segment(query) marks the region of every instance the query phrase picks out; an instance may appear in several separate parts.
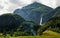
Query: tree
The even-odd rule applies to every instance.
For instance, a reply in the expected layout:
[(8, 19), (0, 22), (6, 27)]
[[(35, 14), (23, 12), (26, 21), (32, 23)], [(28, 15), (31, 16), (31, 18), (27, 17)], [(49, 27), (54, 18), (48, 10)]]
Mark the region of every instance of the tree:
[[(41, 26), (32, 21), (26, 21), (22, 23), (17, 30), (18, 34), (16, 35), (24, 36), (35, 35), (37, 34), (37, 31), (39, 28)], [(20, 31), (20, 35), (19, 33)]]
[(17, 20), (18, 24), (20, 24), (26, 20), (19, 15), (15, 14), (13, 14), (13, 17)]
[(60, 34), (60, 17), (54, 17), (50, 19), (49, 19), (46, 23), (42, 25), (40, 29), (38, 31), (38, 35), (40, 35), (46, 30), (49, 28), (50, 28), (50, 30), (57, 32), (59, 32)]
[(15, 14), (4, 14), (0, 16), (0, 33), (3, 33), (4, 35), (9, 34), (13, 34), (17, 29), (22, 22), (25, 21), (23, 18)]
[(56, 32), (60, 33), (60, 17), (54, 17), (49, 20), (51, 24), (49, 25), (51, 26), (50, 29), (51, 30), (55, 32)]

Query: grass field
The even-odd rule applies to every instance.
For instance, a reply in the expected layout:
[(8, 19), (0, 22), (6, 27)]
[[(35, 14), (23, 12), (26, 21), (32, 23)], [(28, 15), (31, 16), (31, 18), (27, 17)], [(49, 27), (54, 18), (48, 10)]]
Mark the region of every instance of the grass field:
[[(55, 32), (50, 31), (46, 31), (42, 34), (44, 35), (38, 36), (21, 36), (15, 37), (13, 36), (14, 37), (8, 36), (5, 37), (7, 38), (60, 38), (60, 34)], [(0, 38), (4, 38), (2, 35)]]
[(18, 37), (9, 37), (12, 38), (60, 38), (60, 36), (20, 36)]

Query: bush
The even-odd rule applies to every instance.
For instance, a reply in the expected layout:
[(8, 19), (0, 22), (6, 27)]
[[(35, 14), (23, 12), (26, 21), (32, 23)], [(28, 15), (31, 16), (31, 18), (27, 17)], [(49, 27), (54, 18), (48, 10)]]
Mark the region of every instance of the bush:
[(22, 17), (15, 14), (4, 14), (0, 16), (0, 33), (1, 33), (5, 34), (3, 35), (10, 34), (12, 35), (17, 29), (22, 22), (25, 21)]
[(39, 28), (41, 26), (32, 21), (26, 21), (22, 23), (17, 30), (17, 32), (20, 32), (20, 36), (27, 36), (36, 35), (37, 33), (37, 31)]

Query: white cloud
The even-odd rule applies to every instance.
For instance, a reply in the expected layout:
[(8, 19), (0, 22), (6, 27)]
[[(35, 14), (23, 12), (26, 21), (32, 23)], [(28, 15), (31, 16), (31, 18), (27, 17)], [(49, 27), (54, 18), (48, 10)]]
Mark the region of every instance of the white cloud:
[(7, 12), (8, 7), (7, 3), (3, 0), (0, 0), (0, 15), (8, 12), (8, 10)]
[(8, 0), (13, 4), (15, 4), (19, 6), (25, 6), (33, 2), (35, 0)]
[(12, 13), (15, 9), (19, 8), (23, 8), (22, 7), (27, 5), (33, 2), (32, 0), (0, 0), (0, 15), (6, 13), (10, 13), (11, 12)]
[(16, 9), (18, 8), (22, 8), (22, 7), (32, 3), (35, 1), (36, 1), (43, 4), (53, 8), (57, 8), (55, 7), (60, 6), (60, 0), (0, 0), (0, 14), (8, 13), (12, 12), (11, 13)]
[(32, 0), (9, 0), (10, 5), (9, 8), (9, 9), (12, 13), (15, 9), (24, 7), (25, 6), (32, 3), (34, 1)]
[(60, 6), (60, 0), (57, 1), (57, 6)]
[(59, 0), (40, 0), (37, 2), (39, 2), (50, 7), (55, 8), (57, 7), (57, 1)]

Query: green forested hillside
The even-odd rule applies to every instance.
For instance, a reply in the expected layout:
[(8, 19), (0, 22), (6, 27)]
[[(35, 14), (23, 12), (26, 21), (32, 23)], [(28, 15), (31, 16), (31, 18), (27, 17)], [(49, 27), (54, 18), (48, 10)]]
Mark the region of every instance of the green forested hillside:
[(56, 10), (55, 8), (53, 12), (56, 13), (52, 16), (55, 17), (60, 16), (60, 6), (56, 8)]

